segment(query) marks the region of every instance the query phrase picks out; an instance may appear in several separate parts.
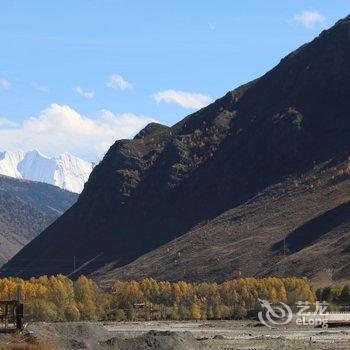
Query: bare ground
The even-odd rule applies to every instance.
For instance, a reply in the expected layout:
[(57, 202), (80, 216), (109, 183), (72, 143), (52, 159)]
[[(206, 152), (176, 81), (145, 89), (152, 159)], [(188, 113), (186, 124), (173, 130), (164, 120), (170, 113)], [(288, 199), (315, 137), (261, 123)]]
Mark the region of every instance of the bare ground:
[[(328, 349), (335, 350), (350, 349), (350, 328), (338, 328), (325, 330), (316, 328), (289, 326), (291, 327), (270, 329), (259, 325), (255, 322), (243, 321), (211, 321), (189, 322), (126, 322), (105, 324), (88, 322), (66, 323), (37, 323), (27, 326), (30, 337), (49, 343), (59, 349), (67, 350), (80, 349), (104, 350), (108, 349), (129, 350), (215, 350), (224, 349), (241, 350), (276, 349), (280, 350), (289, 349)], [(6, 338), (2, 337), (2, 342), (9, 342), (11, 337)]]

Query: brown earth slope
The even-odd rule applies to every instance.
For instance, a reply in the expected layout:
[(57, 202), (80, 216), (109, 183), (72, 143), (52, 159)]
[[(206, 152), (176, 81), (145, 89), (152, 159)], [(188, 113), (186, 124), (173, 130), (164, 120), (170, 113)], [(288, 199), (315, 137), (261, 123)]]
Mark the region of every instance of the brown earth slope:
[[(132, 140), (117, 141), (110, 149), (100, 164), (95, 168), (76, 205), (27, 246), (3, 268), (2, 274), (27, 276), (51, 273), (72, 273), (73, 256), (80, 268), (77, 273), (91, 273), (105, 281), (122, 276), (132, 277), (144, 274), (165, 278), (220, 279), (243, 273), (247, 275), (261, 275), (279, 272), (315, 275), (332, 265), (336, 278), (346, 277), (348, 270), (349, 246), (348, 215), (349, 185), (347, 172), (350, 143), (350, 17), (346, 17), (313, 41), (287, 56), (273, 69), (264, 76), (229, 93), (209, 106), (187, 117), (171, 128), (155, 124), (150, 125)], [(286, 236), (286, 250), (282, 241)]]
[(126, 266), (115, 268), (112, 262), (92, 275), (103, 285), (110, 285), (117, 280), (140, 279), (150, 277), (159, 279), (209, 281), (213, 280), (221, 281), (241, 276), (294, 275), (306, 276), (318, 280), (327, 278), (340, 279), (350, 276), (350, 174), (347, 162), (333, 167), (328, 163), (321, 167), (317, 167), (297, 178), (291, 178), (265, 189), (250, 200), (227, 211), (212, 220), (205, 221), (191, 229), (188, 233), (142, 256)]

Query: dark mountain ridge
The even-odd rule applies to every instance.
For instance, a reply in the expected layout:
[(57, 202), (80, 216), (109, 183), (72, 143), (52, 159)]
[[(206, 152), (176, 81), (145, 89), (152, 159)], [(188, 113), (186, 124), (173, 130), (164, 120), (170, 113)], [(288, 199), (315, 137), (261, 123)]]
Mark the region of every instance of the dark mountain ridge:
[(54, 186), (42, 183), (16, 179), (4, 176), (0, 176), (0, 263), (2, 264), (16, 254), (19, 250), (40, 233), (76, 202), (77, 195)]
[(0, 175), (0, 190), (5, 191), (9, 194), (16, 197), (37, 207), (42, 211), (54, 217), (61, 215), (71, 206), (76, 202), (78, 195), (75, 193), (65, 190), (63, 190), (56, 186), (40, 182), (18, 179)]
[[(128, 270), (128, 264), (154, 249), (164, 255), (162, 248), (156, 249), (179, 236), (186, 243), (195, 227), (202, 227), (229, 210), (243, 207), (268, 188), (281, 184), (286, 187), (291, 178), (302, 183), (303, 176), (317, 183), (323, 177), (320, 165), (341, 171), (346, 165), (350, 148), (349, 132), (350, 128), (350, 17), (346, 17), (313, 41), (285, 57), (276, 67), (260, 78), (236, 89), (207, 107), (189, 116), (170, 128), (156, 124), (149, 125), (132, 140), (117, 141), (110, 149), (100, 164), (95, 168), (76, 205), (18, 254), (3, 270), (3, 274), (36, 275), (46, 273), (73, 273), (71, 261), (76, 255), (81, 266), (80, 273), (112, 274), (119, 269), (132, 277)], [(273, 249), (257, 241), (257, 246), (265, 250), (265, 260), (273, 257)], [(262, 267), (252, 268), (250, 274), (273, 273)], [(232, 229), (223, 235), (227, 241), (235, 240)], [(167, 273), (184, 278), (174, 266)], [(36, 262), (35, 257), (40, 251), (45, 264)], [(207, 265), (208, 276), (215, 276), (215, 269)], [(308, 211), (301, 202), (295, 203), (301, 211)], [(24, 260), (30, 272), (20, 271)], [(270, 243), (279, 238), (277, 234), (271, 233)], [(210, 244), (214, 247), (217, 243), (214, 232)], [(57, 257), (68, 263), (51, 263)], [(348, 190), (346, 177), (343, 187)], [(295, 210), (292, 215), (302, 215)], [(326, 207), (319, 207), (320, 214)], [(341, 200), (334, 197), (335, 204)], [(304, 224), (295, 220), (295, 225)], [(305, 197), (298, 195), (298, 201)], [(156, 277), (156, 272), (148, 271)], [(252, 237), (248, 228), (247, 235)]]

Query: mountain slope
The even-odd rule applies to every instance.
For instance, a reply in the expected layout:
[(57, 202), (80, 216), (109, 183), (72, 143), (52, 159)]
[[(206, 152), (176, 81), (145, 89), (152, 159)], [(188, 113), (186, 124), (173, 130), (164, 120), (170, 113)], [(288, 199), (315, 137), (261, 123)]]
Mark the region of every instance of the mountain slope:
[[(322, 279), (331, 272), (334, 279), (341, 279), (348, 276), (350, 271), (350, 211), (349, 199), (350, 189), (350, 174), (345, 172), (346, 164), (324, 164), (324, 168), (313, 169), (297, 179), (292, 178), (268, 187), (249, 200), (224, 212), (211, 220), (205, 221), (194, 227), (185, 234), (154, 250), (141, 256), (130, 264), (116, 268), (113, 262), (96, 271), (91, 275), (103, 285), (111, 285), (118, 279), (139, 279), (150, 277), (159, 279), (208, 281), (212, 280), (221, 281), (241, 276), (294, 275), (307, 276), (316, 280)], [(316, 171), (321, 174), (316, 179)]]
[(8, 152), (0, 152), (0, 174), (16, 178), (42, 182), (55, 185), (61, 188), (77, 193), (81, 192), (92, 170), (92, 164), (83, 160), (66, 153), (61, 155), (57, 158), (51, 158), (44, 155), (37, 151), (26, 152), (20, 151)]
[[(245, 274), (261, 275), (281, 272), (282, 261), (294, 273), (315, 276), (325, 268), (319, 261), (325, 255), (338, 257), (333, 266), (337, 278), (345, 277), (349, 255), (348, 229), (344, 220), (323, 232), (319, 230), (311, 240), (294, 238), (310, 234), (307, 223), (333, 210), (345, 215), (341, 205), (347, 202), (350, 193), (347, 174), (350, 124), (350, 17), (346, 17), (313, 41), (287, 56), (272, 70), (262, 77), (229, 93), (209, 106), (189, 116), (170, 128), (156, 124), (150, 124), (132, 140), (117, 141), (110, 149), (100, 164), (95, 168), (76, 205), (24, 249), (3, 268), (3, 275), (19, 274), (25, 276), (47, 273), (73, 273), (70, 261), (76, 256), (80, 273), (94, 273), (96, 278), (107, 281), (114, 277), (140, 276), (140, 261), (146, 262), (145, 271), (156, 277), (185, 278), (197, 279), (204, 278), (218, 279), (223, 276), (237, 275), (245, 265)], [(178, 260), (183, 254), (178, 250), (176, 264), (170, 257), (170, 244), (182, 243), (181, 250), (198, 245), (195, 250), (197, 258), (190, 259), (192, 271), (205, 270), (201, 273), (189, 273)], [(289, 246), (285, 254), (281, 254), (280, 243), (286, 235)], [(202, 239), (207, 241), (207, 246), (205, 258), (201, 253)], [(33, 259), (40, 252), (45, 263), (38, 263)], [(265, 223), (259, 226), (253, 225), (254, 217)], [(163, 261), (166, 270), (151, 261)], [(225, 255), (225, 264), (220, 264), (220, 255)], [(308, 195), (307, 187), (316, 189)], [(298, 184), (306, 190), (300, 194)], [(272, 196), (269, 190), (278, 188)], [(62, 263), (55, 263), (53, 259), (61, 259)], [(27, 269), (22, 270), (24, 261)], [(250, 216), (253, 207), (254, 215)]]
[(55, 186), (10, 178), (11, 177), (0, 176), (0, 264), (4, 263), (14, 255), (24, 246), (41, 232), (68, 209), (77, 200), (77, 195), (60, 189)]

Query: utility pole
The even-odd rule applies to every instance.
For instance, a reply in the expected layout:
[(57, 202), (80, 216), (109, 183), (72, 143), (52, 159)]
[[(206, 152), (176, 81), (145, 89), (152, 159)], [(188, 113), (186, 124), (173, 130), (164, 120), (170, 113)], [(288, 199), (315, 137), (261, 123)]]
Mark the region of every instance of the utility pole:
[(73, 261), (73, 272), (75, 272), (76, 268), (76, 258), (74, 254)]

